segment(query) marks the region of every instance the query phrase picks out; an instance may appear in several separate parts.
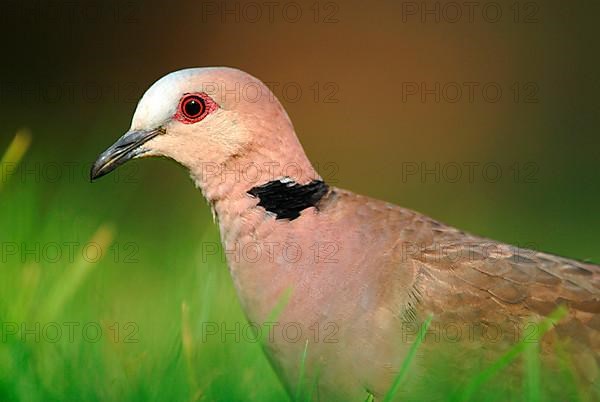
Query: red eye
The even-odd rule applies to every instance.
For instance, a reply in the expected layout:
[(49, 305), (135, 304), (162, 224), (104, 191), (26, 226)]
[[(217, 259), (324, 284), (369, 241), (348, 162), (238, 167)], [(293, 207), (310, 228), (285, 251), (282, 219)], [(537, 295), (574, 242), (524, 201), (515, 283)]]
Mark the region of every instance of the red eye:
[(183, 100), (182, 105), (182, 111), (185, 117), (189, 119), (195, 119), (202, 115), (202, 114), (206, 108), (205, 104), (203, 99), (197, 96), (189, 96)]
[(184, 123), (189, 124), (195, 123), (202, 120), (211, 112), (217, 108), (216, 103), (207, 95), (203, 93), (199, 94), (185, 94), (180, 101), (178, 109), (174, 117), (178, 120)]

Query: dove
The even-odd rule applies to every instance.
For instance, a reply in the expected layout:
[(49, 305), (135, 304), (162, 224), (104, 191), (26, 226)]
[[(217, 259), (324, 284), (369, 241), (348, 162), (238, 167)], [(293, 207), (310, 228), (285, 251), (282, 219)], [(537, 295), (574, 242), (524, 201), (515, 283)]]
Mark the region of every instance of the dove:
[(432, 375), (435, 358), (457, 372), (476, 365), (477, 357), (490, 364), (530, 332), (526, 323), (539, 323), (562, 306), (565, 315), (551, 325), (548, 334), (538, 330), (542, 362), (556, 363), (555, 346), (565, 340), (579, 380), (590, 390), (599, 383), (600, 317), (600, 267), (595, 265), (485, 239), (456, 229), (411, 210), (332, 186), (324, 181), (307, 157), (284, 108), (265, 84), (243, 71), (229, 67), (189, 68), (168, 74), (153, 84), (139, 101), (129, 130), (97, 158), (91, 169), (91, 180), (99, 179), (129, 160), (150, 157), (171, 158), (187, 169), (208, 202), (219, 227), (222, 245), (240, 302), (249, 321), (261, 331), (265, 353), (290, 395), (305, 383), (313, 383), (312, 400), (346, 400), (382, 399), (389, 391), (418, 338), (422, 340), (400, 394), (423, 378)]

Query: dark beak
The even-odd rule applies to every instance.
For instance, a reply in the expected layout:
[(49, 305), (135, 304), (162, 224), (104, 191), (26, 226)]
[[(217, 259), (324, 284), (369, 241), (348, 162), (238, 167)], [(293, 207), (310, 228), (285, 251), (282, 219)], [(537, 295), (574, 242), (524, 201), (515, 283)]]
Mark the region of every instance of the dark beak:
[(164, 133), (164, 129), (159, 128), (155, 130), (145, 131), (130, 131), (125, 134), (111, 146), (101, 154), (91, 168), (90, 177), (92, 181), (101, 177), (109, 173), (126, 162), (144, 153), (141, 145), (158, 135)]

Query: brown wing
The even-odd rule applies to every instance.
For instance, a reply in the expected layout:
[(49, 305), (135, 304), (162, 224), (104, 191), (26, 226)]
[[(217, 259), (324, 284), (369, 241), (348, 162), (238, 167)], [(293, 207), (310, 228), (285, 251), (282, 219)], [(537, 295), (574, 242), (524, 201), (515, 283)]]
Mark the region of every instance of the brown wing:
[[(512, 319), (534, 316), (546, 316), (561, 305), (567, 306), (571, 316), (576, 318), (584, 326), (600, 331), (600, 266), (585, 263), (532, 250), (524, 249), (468, 234), (413, 211), (336, 188), (327, 198), (324, 208), (333, 210), (337, 208), (352, 212), (352, 217), (343, 217), (348, 225), (360, 226), (364, 230), (370, 229), (378, 239), (372, 242), (369, 259), (380, 266), (380, 270), (393, 270), (396, 278), (403, 281), (399, 288), (403, 289), (412, 281), (412, 291), (422, 295), (419, 303), (436, 314), (458, 314), (466, 319), (489, 316), (493, 317), (499, 314)], [(382, 259), (375, 258), (372, 251), (379, 247), (384, 255)], [(593, 342), (595, 349), (600, 349), (600, 344)], [(385, 275), (383, 281), (394, 280)]]
[(414, 212), (411, 223), (400, 229), (401, 263), (412, 265), (415, 280), (413, 286), (417, 293), (422, 310), (432, 313), (438, 322), (455, 324), (460, 323), (479, 333), (481, 342), (492, 339), (499, 344), (497, 336), (507, 343), (514, 343), (529, 336), (532, 340), (540, 335), (541, 327), (535, 325), (562, 305), (567, 307), (567, 313), (549, 333), (543, 336), (543, 351), (549, 356), (555, 355), (555, 342), (559, 339), (568, 345), (578, 372), (588, 381), (594, 383), (600, 382), (600, 279), (600, 267), (532, 250), (523, 249), (470, 235), (439, 223)]

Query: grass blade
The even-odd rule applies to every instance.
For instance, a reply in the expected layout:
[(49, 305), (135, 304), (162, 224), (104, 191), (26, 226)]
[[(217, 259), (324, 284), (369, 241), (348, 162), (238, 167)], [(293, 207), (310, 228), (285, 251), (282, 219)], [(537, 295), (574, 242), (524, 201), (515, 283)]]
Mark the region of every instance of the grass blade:
[[(518, 357), (529, 345), (529, 340), (523, 339), (512, 347), (502, 356), (470, 381), (464, 390), (459, 400), (464, 401), (469, 400), (474, 393), (485, 383), (506, 367)], [(560, 320), (567, 312), (566, 307), (561, 306), (539, 323), (538, 327), (539, 329), (538, 333), (540, 338)]]
[(269, 323), (276, 321), (287, 305), (288, 304), (293, 292), (292, 288), (288, 288), (283, 291), (276, 304), (272, 310), (267, 318), (266, 322)]
[(393, 399), (397, 392), (402, 381), (405, 377), (408, 372), (408, 369), (419, 347), (423, 341), (428, 328), (430, 324), (432, 319), (432, 315), (430, 315), (423, 324), (420, 329), (415, 340), (411, 346), (408, 354), (404, 360), (400, 369), (394, 381), (392, 387), (388, 391), (384, 399), (384, 402), (389, 402)]
[(580, 391), (581, 387), (580, 380), (574, 374), (576, 370), (570, 357), (564, 348), (564, 346), (561, 342), (557, 342), (555, 349), (559, 362), (561, 375), (564, 383), (567, 388), (566, 390), (570, 401), (576, 402), (584, 400)]
[(189, 305), (184, 301), (181, 306), (182, 322), (182, 343), (188, 374), (188, 379), (190, 387), (191, 395), (190, 401), (197, 401), (202, 398), (202, 393), (198, 384), (193, 361), (194, 351), (194, 344), (189, 315)]
[(296, 401), (300, 401), (300, 397), (301, 397), (305, 373), (305, 364), (307, 356), (308, 344), (308, 338), (305, 343), (305, 345), (302, 356), (301, 356), (299, 376), (294, 399)]
[(0, 181), (0, 192), (3, 186), (8, 180), (9, 176), (15, 172), (18, 165), (27, 151), (31, 143), (31, 133), (26, 129), (20, 129), (17, 133), (2, 157), (0, 161), (1, 176)]
[[(77, 261), (71, 266), (66, 269), (61, 278), (52, 289), (45, 304), (45, 308), (40, 315), (44, 321), (52, 321), (56, 315), (72, 297), (91, 271), (93, 267), (99, 261), (91, 260), (87, 260), (82, 254)], [(88, 244), (92, 245), (104, 255), (114, 239), (114, 230), (112, 226), (107, 224), (102, 224), (93, 235)]]
[(539, 339), (536, 342), (528, 344), (525, 349), (524, 354), (524, 364), (526, 384), (526, 390), (527, 400), (530, 402), (539, 402), (541, 398), (540, 363), (539, 352), (540, 354)]

